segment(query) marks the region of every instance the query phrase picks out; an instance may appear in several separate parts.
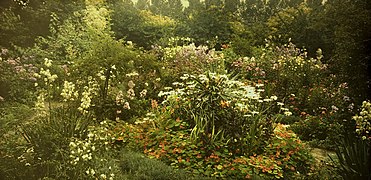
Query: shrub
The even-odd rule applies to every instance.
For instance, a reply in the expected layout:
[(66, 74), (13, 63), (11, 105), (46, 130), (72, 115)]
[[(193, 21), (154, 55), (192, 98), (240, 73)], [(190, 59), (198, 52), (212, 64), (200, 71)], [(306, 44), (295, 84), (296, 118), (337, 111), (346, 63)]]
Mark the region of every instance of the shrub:
[(127, 174), (127, 179), (142, 179), (140, 180), (149, 179), (147, 180), (157, 179), (161, 180), (174, 179), (180, 180), (181, 179), (191, 179), (191, 176), (181, 170), (177, 170), (156, 159), (150, 159), (146, 157), (142, 154), (128, 151), (129, 152), (121, 152), (120, 158), (120, 162), (121, 170)]
[(169, 86), (173, 82), (178, 80), (184, 74), (196, 74), (194, 75), (202, 74), (207, 71), (220, 72), (218, 73), (224, 72), (224, 58), (222, 53), (201, 45), (197, 47), (194, 43), (190, 43), (191, 40), (186, 38), (170, 38), (168, 46), (164, 48), (160, 46), (154, 47), (153, 51), (157, 53), (162, 62), (163, 67), (160, 71), (162, 77)]
[(336, 146), (332, 143), (342, 138), (342, 135), (338, 133), (340, 132), (342, 127), (339, 123), (329, 117), (307, 116), (301, 120), (291, 125), (290, 129), (297, 133), (301, 140), (309, 141), (313, 147), (320, 147), (328, 149), (332, 149)]
[(24, 56), (20, 57), (13, 55), (6, 49), (1, 49), (0, 56), (0, 105), (4, 101), (9, 101), (18, 102), (26, 104), (32, 104), (31, 101), (34, 97), (32, 93), (34, 83), (36, 80), (32, 75), (39, 69), (35, 64), (35, 60), (31, 57)]
[(337, 159), (332, 159), (333, 162), (338, 165), (336, 170), (339, 175), (344, 179), (358, 179), (363, 180), (370, 179), (371, 175), (370, 152), (370, 146), (369, 142), (363, 140), (357, 137), (351, 132), (347, 133), (343, 139), (337, 143), (336, 154)]
[(360, 135), (361, 135), (363, 140), (367, 140), (370, 141), (371, 139), (370, 130), (371, 132), (371, 103), (368, 101), (364, 101), (362, 104), (362, 108), (361, 112), (357, 115), (353, 116), (354, 121), (355, 119), (356, 125), (356, 132)]
[(184, 121), (180, 120), (162, 119), (166, 122), (167, 126), (162, 126), (159, 120), (161, 117), (152, 121), (147, 121), (134, 126), (129, 125), (121, 131), (122, 135), (117, 138), (126, 143), (127, 147), (132, 147), (136, 145), (136, 148), (142, 150), (148, 157), (159, 159), (176, 168), (180, 168), (192, 173), (194, 175), (200, 175), (208, 177), (239, 179), (260, 176), (273, 179), (275, 178), (302, 177), (313, 171), (312, 170), (313, 159), (304, 145), (293, 133), (288, 131), (280, 125), (275, 131), (273, 138), (269, 140), (267, 144), (259, 154), (254, 154), (250, 156), (240, 156), (238, 152), (230, 151), (230, 145), (219, 141), (210, 146), (202, 142), (195, 142), (190, 139), (191, 133), (190, 126)]
[[(264, 99), (259, 95), (263, 84), (256, 84), (256, 87), (248, 85), (242, 82), (231, 79), (227, 76), (209, 72), (204, 75), (195, 76), (186, 74), (182, 77), (184, 83), (173, 82), (176, 87), (172, 90), (168, 92), (160, 92), (159, 96), (167, 96), (165, 103), (169, 106), (174, 107), (174, 113), (172, 116), (174, 119), (179, 118), (183, 119), (192, 126), (191, 138), (195, 140), (199, 140), (210, 145), (219, 140), (237, 144), (242, 154), (247, 153), (256, 152), (259, 148), (263, 147), (265, 142), (269, 139), (272, 133), (275, 120), (269, 113), (274, 113), (272, 107), (276, 99), (275, 95)], [(285, 114), (291, 114), (284, 107)]]
[[(309, 58), (306, 51), (298, 48), (291, 43), (281, 46), (274, 46), (269, 40), (265, 48), (257, 48), (253, 57), (243, 57), (239, 58), (233, 62), (230, 68), (234, 74), (239, 74), (239, 76), (245, 79), (255, 81), (268, 81), (270, 85), (268, 90), (266, 88), (266, 93), (274, 92), (279, 98), (289, 100), (294, 114), (299, 115), (303, 112), (313, 115), (319, 115), (324, 112), (320, 108), (325, 108), (328, 112), (334, 107), (340, 111), (346, 110), (350, 99), (347, 95), (347, 83), (338, 83), (336, 75), (330, 74), (327, 68), (327, 64), (321, 63), (322, 55), (322, 51), (318, 50), (318, 58)], [(346, 96), (348, 100), (343, 100)]]

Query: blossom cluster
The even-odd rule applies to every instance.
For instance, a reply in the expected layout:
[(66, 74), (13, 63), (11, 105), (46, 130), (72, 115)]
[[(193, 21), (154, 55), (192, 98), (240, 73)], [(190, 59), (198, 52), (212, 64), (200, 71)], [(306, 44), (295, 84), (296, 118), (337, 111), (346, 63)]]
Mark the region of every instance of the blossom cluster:
[(363, 140), (369, 139), (370, 141), (371, 137), (371, 102), (367, 101), (364, 101), (362, 104), (362, 108), (361, 112), (357, 115), (353, 116), (353, 118), (356, 122), (356, 132), (361, 135)]
[[(231, 79), (225, 74), (210, 73), (205, 74), (201, 74), (197, 76), (185, 74), (180, 78), (186, 83), (178, 82), (174, 82), (175, 89), (170, 87), (166, 88), (169, 91), (160, 91), (158, 95), (160, 97), (166, 97), (166, 99), (163, 103), (174, 100), (179, 99), (187, 99), (187, 97), (193, 97), (203, 93), (204, 88), (199, 87), (200, 85), (206, 88), (210, 88), (216, 85), (221, 89), (218, 93), (222, 93), (221, 96), (227, 98), (219, 104), (222, 106), (228, 106), (233, 103), (234, 104), (233, 108), (247, 114), (244, 116), (251, 116), (259, 113), (258, 107), (254, 104), (260, 103), (264, 103), (276, 101), (279, 97), (272, 95), (271, 97), (265, 98), (261, 97), (261, 92), (264, 92), (264, 84), (258, 83), (253, 86), (243, 82)], [(283, 110), (284, 114), (288, 116), (292, 114), (288, 108), (284, 108), (282, 103), (278, 102), (277, 104), (281, 106), (281, 110)], [(204, 101), (200, 98), (197, 98), (196, 101)]]
[(81, 94), (82, 95), (81, 99), (81, 103), (79, 108), (77, 109), (80, 111), (84, 113), (88, 113), (88, 109), (92, 106), (93, 106), (92, 101), (93, 96), (98, 94), (98, 86), (96, 82), (92, 80), (92, 77), (88, 77), (89, 81), (87, 86), (84, 86), (83, 91)]
[(47, 115), (47, 109), (46, 111), (45, 101), (47, 94), (45, 92), (41, 92), (37, 97), (37, 99), (35, 103), (35, 108), (39, 116), (44, 117)]
[[(55, 74), (52, 74), (50, 71), (50, 69), (47, 69), (41, 68), (39, 73), (34, 73), (34, 77), (39, 79), (43, 79), (45, 86), (49, 86), (52, 87), (53, 85), (52, 83), (59, 77)], [(50, 68), (52, 65), (52, 60), (45, 58), (44, 61), (44, 65), (48, 68)], [(35, 86), (38, 86), (38, 83), (35, 83)]]
[(64, 101), (68, 101), (69, 100), (74, 101), (78, 96), (79, 95), (75, 88), (75, 84), (71, 82), (65, 81), (64, 82), (64, 83), (61, 95), (64, 99)]
[[(74, 139), (70, 142), (69, 147), (70, 153), (69, 158), (70, 156), (70, 163), (73, 165), (83, 164), (83, 165), (87, 166), (85, 173), (90, 176), (96, 179), (114, 179), (115, 175), (112, 171), (111, 167), (108, 167), (108, 172), (101, 173), (102, 170), (97, 167), (95, 167), (93, 161), (105, 161), (105, 159), (100, 158), (100, 155), (108, 150), (109, 146), (115, 139), (108, 129), (110, 124), (106, 121), (102, 121), (99, 125), (95, 126), (88, 127), (87, 137), (84, 139)], [(108, 173), (108, 175), (105, 174)]]

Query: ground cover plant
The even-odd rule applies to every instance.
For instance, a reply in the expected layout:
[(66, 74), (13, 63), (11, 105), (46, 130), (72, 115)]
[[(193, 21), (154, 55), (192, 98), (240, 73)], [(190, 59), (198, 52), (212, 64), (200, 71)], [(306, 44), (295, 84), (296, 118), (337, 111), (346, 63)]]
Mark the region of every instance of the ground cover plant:
[(369, 67), (370, 34), (367, 28), (371, 21), (368, 1), (298, 1), (183, 0), (172, 1), (158, 0), (119, 1), (107, 0), (66, 1), (37, 0), (33, 1), (18, 1), (4, 0), (0, 5), (0, 179), (222, 179), (370, 179), (370, 127), (369, 76), (365, 73)]

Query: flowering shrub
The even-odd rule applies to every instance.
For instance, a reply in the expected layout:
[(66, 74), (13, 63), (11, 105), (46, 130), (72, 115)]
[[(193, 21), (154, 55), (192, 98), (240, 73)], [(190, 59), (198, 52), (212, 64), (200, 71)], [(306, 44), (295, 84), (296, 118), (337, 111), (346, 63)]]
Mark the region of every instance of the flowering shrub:
[(110, 130), (111, 126), (110, 122), (103, 121), (98, 125), (94, 126), (90, 126), (87, 130), (87, 134), (85, 139), (80, 139), (76, 138), (72, 140), (69, 144), (69, 150), (70, 163), (74, 167), (79, 169), (83, 174), (78, 175), (81, 177), (96, 179), (107, 179), (111, 180), (116, 178), (119, 172), (119, 168), (117, 164), (109, 162), (113, 152), (112, 148), (113, 140), (115, 139)]
[[(198, 75), (204, 73), (205, 71), (222, 72), (224, 71), (224, 58), (222, 53), (218, 52), (213, 49), (210, 49), (206, 46), (197, 46), (193, 43), (189, 43), (190, 39), (178, 38), (171, 38), (168, 47), (163, 48), (161, 47), (155, 47), (154, 51), (158, 53), (162, 61), (163, 66), (161, 70), (161, 75), (165, 77), (165, 81), (171, 81), (170, 83), (179, 78), (185, 73), (194, 74)], [(177, 41), (182, 41), (182, 45), (178, 45)]]
[(371, 103), (368, 101), (363, 101), (362, 105), (362, 109), (359, 115), (352, 116), (355, 121), (356, 123), (356, 132), (361, 136), (363, 140), (370, 140), (371, 138)]
[(0, 55), (0, 102), (8, 100), (13, 101), (19, 102), (27, 104), (31, 102), (29, 101), (35, 97), (32, 95), (33, 85), (36, 80), (32, 75), (39, 69), (34, 65), (35, 61), (32, 57), (16, 57), (10, 54), (9, 50), (1, 48)]
[(240, 171), (247, 174), (239, 174), (239, 178), (250, 178), (254, 174), (259, 174), (259, 175), (269, 179), (275, 179), (286, 178), (304, 175), (305, 176), (312, 170), (314, 161), (312, 157), (309, 152), (297, 137), (294, 133), (286, 130), (282, 125), (278, 125), (274, 132), (274, 136), (266, 147), (263, 154), (259, 155), (254, 154), (254, 155), (247, 157), (239, 157), (233, 160), (233, 164), (231, 166), (232, 174)]
[(342, 136), (338, 134), (342, 126), (334, 119), (330, 116), (325, 117), (311, 116), (307, 116), (303, 117), (303, 119), (299, 121), (292, 124), (289, 129), (297, 133), (301, 140), (310, 141), (311, 145), (315, 147), (322, 147), (330, 149), (334, 149), (334, 144), (330, 143), (342, 138)]
[[(290, 43), (283, 46), (273, 46), (269, 41), (265, 48), (257, 49), (254, 57), (242, 57), (236, 60), (232, 63), (231, 68), (235, 73), (239, 73), (243, 78), (254, 81), (268, 81), (270, 85), (269, 92), (273, 92), (280, 98), (290, 99), (295, 97), (295, 101), (290, 102), (298, 115), (303, 111), (312, 115), (317, 115), (323, 113), (317, 107), (323, 107), (329, 109), (334, 105), (339, 109), (343, 108), (343, 98), (346, 94), (347, 87), (346, 83), (338, 83), (335, 75), (331, 75), (328, 70), (326, 65), (321, 62), (322, 56), (322, 52), (319, 48), (317, 58), (309, 58), (304, 50), (296, 48), (294, 44)], [(293, 93), (295, 96), (291, 97)], [(348, 103), (345, 107), (349, 105)]]
[(121, 129), (117, 129), (118, 140), (123, 142), (128, 147), (143, 151), (148, 157), (159, 159), (169, 164), (174, 167), (183, 169), (195, 175), (209, 176), (207, 177), (248, 179), (257, 175), (262, 177), (278, 179), (304, 175), (311, 171), (313, 160), (305, 146), (301, 142), (294, 133), (288, 131), (281, 125), (277, 126), (274, 132), (273, 136), (263, 148), (259, 155), (255, 153), (250, 156), (242, 156), (237, 152), (231, 151), (230, 144), (218, 141), (211, 145), (191, 140), (191, 127), (186, 121), (179, 119), (175, 120), (169, 119), (171, 112), (163, 111), (161, 115), (156, 117), (150, 121), (145, 121), (135, 125), (126, 125)]
[[(265, 94), (269, 95), (273, 93), (280, 99), (284, 99), (290, 110), (296, 118), (290, 121), (286, 117), (284, 122), (291, 123), (298, 122), (292, 128), (302, 138), (309, 141), (313, 141), (313, 145), (329, 148), (334, 147), (334, 141), (341, 139), (336, 131), (343, 127), (351, 127), (351, 123), (347, 120), (351, 116), (353, 109), (352, 99), (348, 96), (348, 86), (328, 70), (327, 64), (322, 63), (322, 52), (319, 48), (316, 59), (308, 57), (306, 51), (298, 48), (291, 43), (281, 46), (274, 46), (269, 40), (265, 48), (256, 48), (253, 57), (241, 57), (231, 63), (230, 67), (233, 74), (237, 74), (239, 77), (256, 82), (266, 82), (265, 90)], [(306, 116), (314, 116), (312, 119)]]
[[(269, 139), (273, 129), (273, 124), (275, 120), (269, 113), (274, 113), (272, 107), (277, 97), (273, 96), (264, 99), (260, 95), (260, 91), (265, 91), (261, 88), (264, 84), (258, 84), (251, 86), (245, 83), (231, 79), (226, 75), (222, 75), (214, 73), (207, 73), (204, 75), (195, 76), (186, 74), (180, 78), (184, 79), (184, 83), (173, 82), (175, 89), (165, 92), (160, 92), (158, 96), (166, 96), (164, 103), (170, 107), (174, 107), (174, 111), (173, 118), (179, 118), (183, 119), (192, 126), (192, 131), (191, 135), (192, 139), (202, 141), (206, 144), (212, 144), (216, 141), (220, 140), (234, 144), (238, 144), (237, 149), (241, 153), (250, 153), (264, 146), (265, 141)], [(292, 114), (286, 108), (280, 107), (288, 115)], [(284, 103), (277, 103), (282, 106)]]

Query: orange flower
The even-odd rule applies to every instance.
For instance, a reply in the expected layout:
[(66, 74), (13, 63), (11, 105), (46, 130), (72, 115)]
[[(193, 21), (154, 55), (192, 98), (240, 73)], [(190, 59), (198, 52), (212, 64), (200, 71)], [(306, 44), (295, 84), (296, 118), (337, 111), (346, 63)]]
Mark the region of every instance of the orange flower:
[(222, 100), (220, 103), (220, 104), (222, 108), (229, 107), (229, 103), (226, 101)]
[(155, 109), (159, 106), (158, 105), (157, 101), (152, 99), (151, 101), (151, 105), (153, 109)]

